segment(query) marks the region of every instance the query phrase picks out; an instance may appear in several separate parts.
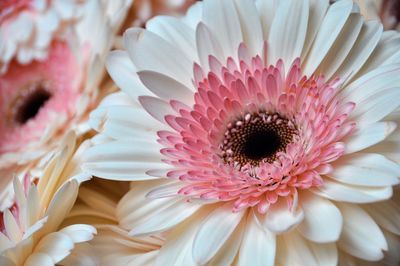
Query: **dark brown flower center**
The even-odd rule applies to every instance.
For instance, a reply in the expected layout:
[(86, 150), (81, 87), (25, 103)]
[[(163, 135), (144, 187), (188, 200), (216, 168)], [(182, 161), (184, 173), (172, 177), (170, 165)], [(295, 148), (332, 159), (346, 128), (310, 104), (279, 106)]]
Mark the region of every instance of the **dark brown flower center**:
[(241, 167), (248, 164), (256, 166), (263, 162), (271, 163), (276, 160), (277, 153), (285, 150), (287, 145), (293, 141), (293, 137), (297, 134), (297, 130), (294, 124), (288, 119), (283, 117), (278, 114), (273, 114), (263, 112), (254, 114), (246, 114), (243, 118), (228, 124), (222, 144), (220, 146), (222, 157), (225, 163)]
[(31, 119), (35, 118), (39, 111), (51, 97), (51, 93), (43, 86), (36, 84), (30, 88), (22, 91), (22, 94), (15, 100), (11, 109), (12, 110), (10, 116), (17, 124), (23, 125)]

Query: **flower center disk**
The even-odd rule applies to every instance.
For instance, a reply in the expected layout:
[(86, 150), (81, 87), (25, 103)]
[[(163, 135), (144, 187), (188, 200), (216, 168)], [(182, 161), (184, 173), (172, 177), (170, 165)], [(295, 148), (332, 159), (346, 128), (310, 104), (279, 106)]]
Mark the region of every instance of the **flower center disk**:
[(297, 135), (297, 130), (294, 124), (288, 119), (276, 113), (272, 114), (267, 112), (258, 112), (260, 113), (247, 114), (242, 118), (228, 124), (227, 129), (224, 134), (224, 138), (220, 147), (223, 160), (227, 164), (241, 167), (249, 164), (253, 166), (257, 166), (262, 162), (271, 163), (276, 160), (278, 153), (284, 151), (287, 145), (292, 142), (294, 136)]
[(35, 117), (39, 111), (51, 97), (51, 95), (49, 92), (42, 88), (38, 88), (35, 92), (28, 96), (28, 97), (25, 101), (21, 106), (19, 106), (17, 114), (15, 118), (16, 121), (21, 124), (24, 124), (29, 120)]
[(19, 97), (15, 101), (13, 110), (11, 116), (13, 120), (17, 123), (22, 125), (31, 119), (35, 118), (39, 111), (46, 103), (51, 97), (51, 93), (42, 86), (38, 85), (34, 85), (31, 89), (27, 90)]

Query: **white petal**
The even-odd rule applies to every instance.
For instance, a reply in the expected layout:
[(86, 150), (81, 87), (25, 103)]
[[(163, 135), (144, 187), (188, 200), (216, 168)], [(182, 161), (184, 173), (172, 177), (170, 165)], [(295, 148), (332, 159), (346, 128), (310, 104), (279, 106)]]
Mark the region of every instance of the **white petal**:
[(54, 263), (51, 257), (48, 254), (36, 252), (34, 253), (28, 257), (24, 264), (26, 266), (35, 266), (39, 265), (44, 266), (54, 266)]
[(155, 266), (167, 266), (182, 265), (193, 266), (197, 265), (194, 260), (192, 254), (192, 248), (194, 239), (199, 227), (204, 220), (214, 208), (210, 206), (205, 206), (195, 213), (190, 217), (177, 226), (169, 232), (168, 237), (165, 242), (161, 247)]
[(16, 202), (18, 205), (19, 206), (24, 206), (26, 203), (26, 197), (24, 191), (24, 189), (21, 183), (18, 178), (19, 177), (14, 177), (13, 181), (13, 185), (15, 193)]
[[(153, 265), (156, 259), (158, 254), (158, 250), (153, 250), (153, 251), (142, 253), (134, 257), (135, 258), (131, 260), (126, 264), (129, 265)], [(123, 263), (122, 265), (124, 265)]]
[(42, 253), (46, 254), (51, 257), (55, 264), (60, 261), (70, 254), (70, 251), (74, 248), (74, 244), (70, 238), (66, 235), (62, 233), (54, 232), (43, 237), (35, 247), (34, 252)]
[[(9, 28), (9, 32), (14, 34), (12, 36), (8, 36), (8, 38), (12, 38), (21, 43), (26, 41), (30, 38), (34, 31), (34, 25), (32, 22), (31, 16), (29, 11), (25, 11), (20, 13), (12, 23), (10, 23)], [(28, 63), (24, 60), (19, 60), (22, 58), (18, 58), (18, 61), (23, 64), (24, 63)]]
[(22, 238), (22, 233), (20, 228), (19, 227), (17, 222), (11, 212), (7, 209), (4, 212), (4, 222), (5, 232), (7, 232), (7, 236), (11, 239), (10, 240), (16, 243), (18, 243)]
[(207, 25), (210, 30), (217, 39), (223, 49), (224, 55), (225, 55), (224, 60), (229, 56), (233, 57), (235, 60), (239, 45), (243, 40), (240, 24), (240, 22), (233, 0), (222, 0), (218, 1), (210, 0), (205, 0), (203, 6), (203, 17), (202, 21)]
[(1, 253), (5, 250), (10, 248), (14, 246), (14, 244), (8, 237), (3, 234), (5, 233), (0, 232), (0, 253)]
[(275, 64), (280, 58), (287, 64), (291, 64), (295, 59), (301, 56), (301, 54), (307, 32), (308, 19), (309, 13), (309, 4), (308, 0), (284, 0), (277, 8), (271, 27), (268, 40), (268, 64)]
[(237, 213), (232, 212), (232, 208), (231, 204), (226, 204), (214, 210), (206, 219), (201, 226), (195, 237), (193, 247), (193, 256), (196, 262), (201, 265), (207, 263), (219, 250), (229, 238), (241, 220), (246, 211), (236, 212)]
[(212, 259), (209, 263), (211, 265), (232, 265), (242, 244), (242, 240), (246, 225), (246, 221), (247, 220), (243, 219), (241, 221), (229, 238), (225, 243), (219, 250), (218, 252)]
[(343, 231), (340, 239), (338, 243), (339, 248), (356, 257), (370, 261), (377, 261), (383, 258), (384, 255), (382, 251), (388, 249), (387, 243), (383, 234), (379, 228), (370, 216), (366, 212), (356, 205), (344, 204), (339, 204), (338, 206), (343, 214), (344, 222)]
[(353, 5), (352, 1), (347, 0), (343, 0), (335, 3), (330, 6), (326, 15), (315, 38), (314, 42), (307, 57), (306, 62), (304, 62), (304, 68), (303, 72), (305, 75), (309, 75), (313, 74), (315, 70), (328, 52), (334, 42), (341, 31), (351, 12)]
[(101, 107), (96, 109), (90, 113), (90, 118), (89, 122), (91, 127), (97, 131), (105, 135), (115, 139), (144, 138), (144, 139), (148, 138), (149, 134), (153, 134), (156, 138), (156, 131), (167, 128), (153, 118), (141, 107), (125, 106), (113, 106), (111, 107)]
[(351, 101), (357, 104), (365, 100), (378, 93), (390, 88), (397, 87), (400, 83), (400, 79), (398, 75), (400, 71), (400, 64), (390, 64), (392, 65), (387, 65), (376, 68), (358, 78), (350, 84), (344, 88), (341, 92), (341, 96), (343, 101)]
[(378, 122), (369, 125), (363, 126), (358, 127), (356, 131), (355, 131), (343, 141), (346, 143), (345, 148), (345, 153), (348, 154), (354, 153), (367, 148), (380, 142), (386, 139), (396, 128), (396, 123), (392, 122)]
[[(140, 208), (143, 208), (144, 213), (147, 212), (146, 206), (150, 207), (149, 203), (153, 206), (158, 206), (158, 203), (164, 201), (155, 201), (147, 199), (146, 196), (151, 190), (159, 186), (169, 183), (168, 180), (161, 179), (163, 180), (154, 180), (142, 182), (136, 182), (132, 183), (130, 191), (124, 195), (124, 197), (119, 201), (116, 212), (120, 221), (124, 217), (129, 215)], [(169, 200), (165, 200), (166, 203)]]
[(260, 218), (260, 221), (266, 230), (270, 230), (275, 233), (282, 233), (287, 231), (299, 224), (304, 218), (304, 213), (302, 209), (295, 207), (292, 211), (288, 206), (285, 200), (281, 199), (270, 207), (267, 212), (264, 216)]
[(82, 224), (75, 224), (62, 228), (59, 232), (69, 236), (74, 243), (79, 243), (89, 241), (89, 240), (93, 239), (93, 235), (97, 232), (95, 228), (93, 226)]
[(259, 224), (257, 218), (252, 210), (249, 214), (247, 221), (246, 229), (239, 253), (238, 265), (243, 266), (251, 265), (256, 266), (273, 266), (275, 260), (276, 240), (276, 236), (271, 232)]
[(189, 202), (177, 195), (173, 198), (148, 199), (146, 196), (150, 191), (159, 186), (171, 182), (168, 180), (156, 181), (136, 182), (132, 189), (122, 198), (117, 207), (117, 215), (120, 225), (124, 228), (131, 230), (130, 234), (137, 235), (150, 233), (168, 229), (177, 224), (191, 215), (200, 207), (200, 205)]
[(363, 207), (380, 226), (391, 232), (395, 234), (400, 235), (400, 199), (398, 191), (394, 193), (394, 197), (386, 201), (375, 203), (373, 204), (363, 205)]
[(278, 0), (256, 0), (256, 4), (258, 11), (261, 23), (263, 30), (263, 38), (264, 40), (268, 40), (269, 33), (273, 19), (277, 9), (279, 2)]
[(380, 92), (375, 94), (369, 98), (366, 99), (360, 102), (356, 102), (356, 107), (350, 115), (349, 119), (357, 121), (358, 125), (369, 124), (379, 121), (385, 117), (396, 109), (400, 106), (400, 102), (396, 100), (400, 98), (400, 84), (393, 83), (392, 87)]
[(306, 192), (301, 195), (300, 200), (304, 213), (304, 220), (297, 228), (303, 236), (313, 242), (324, 243), (334, 242), (338, 240), (342, 229), (343, 220), (340, 212), (336, 206), (328, 200), (322, 198), (311, 193)]
[(151, 199), (176, 196), (177, 192), (180, 189), (184, 186), (183, 182), (179, 181), (175, 182), (172, 182), (162, 186), (155, 188), (149, 192), (146, 196), (147, 197), (150, 199)]
[[(185, 199), (181, 199), (171, 199), (167, 202), (163, 201), (164, 203), (156, 209), (151, 212), (147, 212), (144, 214), (135, 216), (135, 212), (130, 214), (129, 219), (136, 222), (130, 223), (130, 227), (133, 228), (129, 233), (130, 235), (137, 236), (165, 231), (171, 228), (177, 224), (181, 222), (194, 213), (202, 206), (191, 202), (187, 202)], [(161, 199), (153, 199), (152, 201), (158, 201)], [(140, 208), (137, 212), (141, 212)]]
[(118, 91), (118, 92), (111, 93), (104, 97), (98, 107), (103, 108), (107, 108), (113, 106), (127, 106), (136, 107), (140, 106), (138, 102), (130, 98), (128, 94), (122, 91)]
[(186, 57), (193, 61), (198, 61), (196, 50), (195, 31), (194, 29), (189, 27), (186, 23), (182, 22), (177, 18), (165, 16), (157, 16), (147, 21), (146, 25), (146, 29), (155, 33), (166, 40), (171, 44), (178, 47)]
[(194, 95), (193, 91), (189, 88), (175, 80), (169, 77), (159, 73), (150, 71), (139, 71), (138, 74), (141, 80), (146, 87), (156, 95), (161, 98), (168, 101), (171, 100), (178, 100), (190, 106), (194, 103)]
[(172, 108), (169, 103), (158, 98), (149, 96), (141, 96), (140, 98), (139, 96), (139, 101), (143, 107), (149, 114), (162, 123), (166, 124), (165, 117), (167, 115), (176, 114)]
[[(400, 153), (398, 152), (400, 149), (400, 128), (396, 127), (396, 129), (383, 141), (371, 147), (367, 150), (369, 152), (381, 154), (385, 156), (389, 159), (392, 160), (397, 163), (400, 164)], [(385, 120), (396, 121), (400, 121), (400, 117), (398, 113), (398, 111), (396, 111), (388, 116)]]
[(382, 35), (383, 27), (379, 22), (375, 21), (368, 21), (364, 23), (360, 33), (357, 40), (345, 61), (340, 67), (334, 76), (346, 78), (347, 80), (351, 80), (353, 76), (355, 76), (370, 56), (376, 47)]
[[(318, 68), (319, 72), (324, 74), (327, 79), (330, 79), (333, 75), (340, 67), (346, 58), (353, 46), (357, 39), (362, 27), (363, 23), (363, 18), (357, 13), (350, 15), (344, 26), (342, 30)], [(347, 78), (346, 76), (342, 78)]]
[(308, 53), (319, 29), (321, 25), (327, 10), (328, 10), (329, 5), (329, 1), (327, 0), (310, 0), (309, 19), (307, 33), (302, 53), (301, 59), (302, 63), (304, 59)]
[(393, 31), (384, 31), (382, 36), (376, 48), (360, 72), (360, 76), (373, 70), (386, 65), (400, 62), (400, 52), (398, 48), (400, 44), (400, 36), (398, 36), (397, 32)]
[(315, 189), (311, 190), (318, 195), (325, 197), (332, 200), (339, 201), (349, 202), (354, 203), (368, 203), (380, 201), (388, 199), (392, 196), (392, 187), (367, 187), (347, 185), (333, 181), (329, 180), (326, 178), (322, 187)]
[(171, 77), (188, 87), (192, 87), (191, 76), (193, 62), (184, 56), (180, 50), (159, 36), (149, 31), (138, 28), (131, 28), (124, 33), (124, 45), (127, 50), (130, 57), (138, 71), (145, 70), (149, 70), (161, 73)]
[(82, 169), (96, 176), (114, 180), (146, 180), (155, 179), (155, 178), (146, 174), (146, 172), (152, 169), (163, 169), (169, 167), (166, 163), (161, 162), (160, 145), (155, 141), (151, 141), (136, 139), (124, 140), (113, 141), (91, 147), (84, 153)]
[(316, 244), (305, 239), (301, 235), (295, 231), (293, 231), (283, 235), (278, 241), (277, 246), (277, 253), (276, 257), (278, 265), (308, 265), (306, 266), (333, 265), (331, 266), (337, 265), (338, 259), (338, 254), (336, 246), (334, 243), (326, 244), (322, 244), (320, 243)]
[(192, 5), (191, 5), (187, 11), (186, 16), (185, 16), (182, 18), (181, 19), (192, 28), (195, 29), (197, 25), (201, 20), (203, 5), (204, 4), (200, 1), (196, 1), (196, 3)]
[(387, 159), (383, 156), (379, 154), (357, 153), (342, 157), (337, 161), (334, 162), (332, 172), (327, 175), (341, 182), (349, 184), (367, 186), (392, 186), (398, 184), (400, 181), (398, 178), (400, 175), (400, 166), (397, 164)]
[(57, 230), (57, 229), (65, 218), (71, 209), (77, 197), (78, 193), (79, 186), (76, 180), (71, 180), (61, 186), (61, 187), (55, 194), (51, 200), (48, 207), (46, 211), (46, 215), (49, 216), (45, 226), (46, 227), (39, 231), (41, 235)]
[(54, 8), (58, 14), (61, 18), (67, 20), (73, 18), (75, 10), (75, 5), (74, 5), (70, 2), (66, 1), (62, 1), (60, 2), (55, 2), (53, 5)]
[(216, 57), (220, 62), (224, 62), (225, 60), (224, 54), (222, 48), (220, 44), (209, 28), (204, 23), (200, 22), (197, 26), (196, 31), (196, 38), (197, 50), (199, 57), (200, 63), (204, 71), (209, 72), (209, 56), (212, 55)]
[(27, 239), (33, 235), (33, 233), (37, 232), (38, 230), (42, 228), (47, 221), (48, 220), (48, 216), (45, 216), (45, 217), (37, 221), (24, 232), (23, 240)]
[(57, 15), (54, 11), (49, 11), (47, 12), (43, 15), (38, 17), (37, 22), (36, 20), (37, 25), (36, 29), (37, 29), (35, 37), (35, 45), (37, 48), (46, 49), (50, 42), (53, 36), (52, 37), (52, 32), (58, 28), (59, 26), (60, 21)]
[(391, 160), (396, 161), (394, 162), (400, 163), (400, 153), (398, 152), (400, 149), (400, 142), (396, 140), (394, 140), (386, 139), (386, 140), (374, 146), (367, 150), (370, 152), (382, 154), (384, 155)]
[(120, 89), (126, 93), (135, 101), (137, 101), (137, 98), (142, 95), (152, 95), (152, 93), (146, 89), (140, 80), (136, 73), (136, 69), (133, 64), (127, 52), (123, 51), (112, 51), (108, 56), (106, 61), (106, 65), (108, 72), (116, 84)]
[(257, 9), (255, 5), (252, 1), (240, 0), (235, 0), (235, 4), (238, 14), (240, 21), (243, 37), (244, 42), (247, 46), (251, 52), (251, 56), (262, 55), (263, 46), (264, 42), (262, 29), (261, 25), (260, 20), (255, 14), (257, 14)]

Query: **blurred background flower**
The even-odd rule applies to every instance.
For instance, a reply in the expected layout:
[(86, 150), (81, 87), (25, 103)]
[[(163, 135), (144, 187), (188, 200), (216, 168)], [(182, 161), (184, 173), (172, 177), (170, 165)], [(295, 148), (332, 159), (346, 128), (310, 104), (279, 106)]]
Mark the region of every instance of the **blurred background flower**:
[(26, 175), (37, 177), (41, 176), (41, 171), (68, 130), (73, 130), (80, 136), (89, 130), (87, 123), (88, 114), (110, 87), (100, 90), (100, 85), (104, 77), (104, 58), (112, 46), (115, 37), (132, 1), (130, 0), (106, 1), (95, 0), (79, 1), (47, 1), (33, 0), (31, 1), (1, 1), (0, 37), (1, 41), (0, 52), (0, 60), (4, 70), (0, 77), (0, 155), (0, 211), (9, 206), (13, 198), (11, 180), (15, 175), (21, 178)]
[(4, 210), (0, 217), (1, 226), (0, 239), (0, 264), (17, 266), (24, 265), (30, 266), (45, 265), (72, 265), (63, 263), (62, 260), (70, 254), (77, 244), (90, 240), (96, 232), (95, 227), (84, 224), (75, 224), (67, 226), (60, 226), (71, 209), (77, 197), (80, 183), (89, 180), (91, 176), (80, 171), (80, 156), (88, 143), (80, 145), (77, 141), (74, 133), (68, 133), (60, 144), (55, 156), (45, 168), (43, 175), (31, 182), (31, 178), (27, 175), (22, 184), (18, 178), (14, 179), (15, 202), (12, 208)]

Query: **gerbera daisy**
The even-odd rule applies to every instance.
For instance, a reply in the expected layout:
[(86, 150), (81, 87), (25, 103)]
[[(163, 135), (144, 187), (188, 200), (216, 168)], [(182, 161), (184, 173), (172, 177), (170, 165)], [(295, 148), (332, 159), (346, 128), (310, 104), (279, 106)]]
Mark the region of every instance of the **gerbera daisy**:
[(394, 235), (400, 235), (399, 203), (391, 199), (394, 186), (398, 184), (400, 175), (399, 152), (388, 149), (399, 145), (399, 132), (396, 128), (400, 93), (400, 60), (390, 51), (397, 51), (400, 47), (396, 41), (400, 35), (394, 32), (383, 32), (381, 23), (373, 21), (365, 22), (357, 6), (348, 0), (338, 1), (331, 5), (326, 1), (289, 0), (283, 1), (207, 0), (192, 7), (185, 18), (158, 17), (147, 22), (146, 29), (132, 28), (124, 34), (125, 51), (116, 51), (109, 56), (108, 71), (123, 92), (117, 94), (112, 103), (100, 107), (91, 114), (91, 124), (105, 141), (85, 152), (83, 168), (94, 175), (110, 179), (135, 181), (130, 192), (119, 203), (117, 211), (121, 226), (137, 236), (169, 231), (157, 259), (159, 265), (169, 262), (179, 265), (206, 264), (275, 265), (336, 265), (340, 254), (368, 261), (380, 261), (390, 249), (383, 229)]
[[(4, 19), (0, 19), (1, 28), (0, 33), (1, 44), (15, 52), (9, 61), (1, 61), (8, 66), (7, 71), (0, 75), (0, 134), (0, 173), (1, 177), (0, 210), (9, 207), (12, 196), (11, 180), (14, 175), (23, 176), (27, 174), (40, 177), (43, 166), (68, 130), (75, 130), (77, 134), (82, 134), (89, 129), (86, 123), (89, 111), (98, 103), (101, 94), (98, 88), (104, 73), (102, 65), (105, 55), (111, 47), (114, 37), (131, 1), (127, 0), (111, 1), (89, 0), (87, 1), (77, 1), (77, 6), (72, 5), (75, 1), (47, 1), (3, 1), (0, 5), (0, 14), (4, 14)], [(6, 37), (13, 32), (14, 37), (29, 28), (25, 23), (33, 27), (27, 36), (29, 42), (25, 46)], [(30, 42), (35, 42), (36, 38), (45, 38), (48, 45), (40, 46), (41, 58), (33, 56), (37, 47)], [(64, 23), (62, 19), (52, 16), (53, 20), (47, 21), (48, 14), (56, 13), (68, 21), (74, 20), (74, 23)], [(10, 22), (23, 20), (24, 24), (18, 27)], [(59, 27), (61, 28), (54, 34), (48, 27)], [(40, 6), (47, 13), (43, 14), (37, 10)], [(27, 54), (32, 55), (29, 59), (20, 59)], [(45, 32), (43, 37), (41, 31)]]
[(87, 145), (83, 143), (77, 151), (76, 146), (75, 134), (69, 133), (66, 137), (56, 155), (46, 168), (43, 176), (32, 184), (29, 177), (25, 178), (23, 184), (15, 177), (14, 182), (14, 188), (16, 200), (12, 208), (1, 213), (0, 252), (0, 265), (66, 265), (61, 261), (70, 254), (76, 244), (90, 240), (96, 231), (93, 226), (82, 224), (75, 224), (67, 226), (60, 225), (72, 207), (76, 199), (80, 183), (91, 178), (90, 174), (80, 173), (79, 164), (81, 153)]

